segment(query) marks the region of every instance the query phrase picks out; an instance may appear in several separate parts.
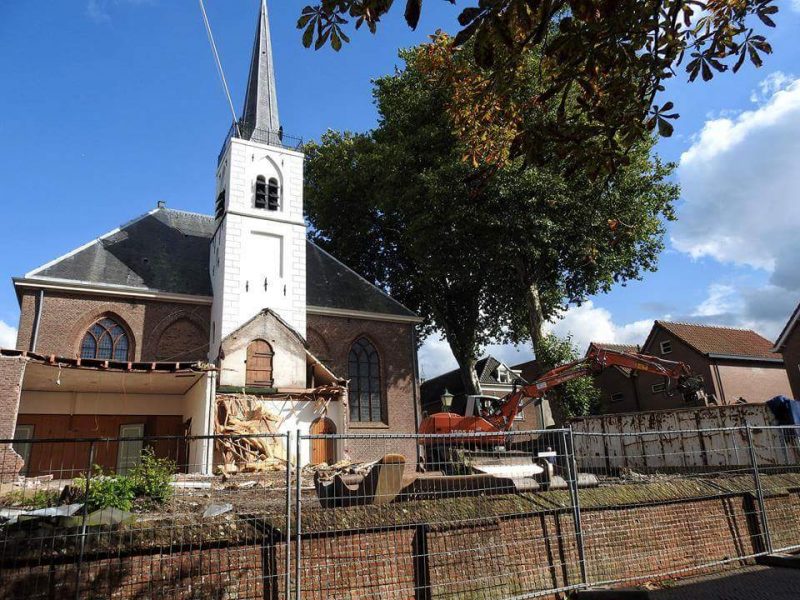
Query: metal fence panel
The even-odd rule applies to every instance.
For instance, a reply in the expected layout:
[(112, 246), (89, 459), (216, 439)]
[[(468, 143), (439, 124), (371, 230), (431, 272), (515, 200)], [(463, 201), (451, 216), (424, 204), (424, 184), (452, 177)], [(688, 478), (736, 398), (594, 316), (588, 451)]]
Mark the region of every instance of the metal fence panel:
[[(531, 598), (587, 587), (654, 581), (739, 565), (770, 551), (800, 550), (800, 428), (744, 424), (731, 427), (689, 428), (677, 417), (659, 431), (636, 431), (637, 421), (625, 421), (633, 430), (584, 431), (565, 429), (488, 434), (286, 434), (241, 436), (105, 438), (15, 441), (16, 452), (26, 458), (23, 475), (16, 476), (8, 451), (10, 440), (0, 440), (0, 598), (267, 598), (274, 600), (377, 598), (437, 600)], [(300, 457), (325, 457), (338, 464), (298, 464)]]

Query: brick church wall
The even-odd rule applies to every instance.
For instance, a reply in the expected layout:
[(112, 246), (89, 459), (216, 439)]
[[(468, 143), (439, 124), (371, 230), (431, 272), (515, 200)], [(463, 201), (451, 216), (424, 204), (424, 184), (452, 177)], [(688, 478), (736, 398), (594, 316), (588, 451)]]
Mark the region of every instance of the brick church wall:
[[(82, 336), (95, 320), (107, 314), (119, 317), (128, 328), (133, 338), (131, 361), (153, 361), (171, 356), (170, 360), (206, 360), (210, 309), (210, 305), (169, 302), (132, 298), (128, 299), (89, 294), (60, 293), (46, 291), (44, 299), (36, 351), (41, 354), (52, 354), (68, 357), (78, 356)], [(36, 310), (37, 292), (32, 289), (22, 292), (17, 349), (29, 350)], [(184, 335), (176, 335), (176, 327), (182, 331)], [(185, 334), (191, 330), (191, 335)]]
[[(414, 403), (419, 399), (419, 391), (414, 372), (414, 349), (412, 339), (413, 324), (379, 321), (313, 314), (308, 314), (308, 338), (311, 353), (318, 358), (339, 377), (348, 378), (348, 355), (353, 342), (365, 335), (378, 351), (381, 360), (382, 380), (385, 385), (384, 405), (387, 423), (363, 423), (348, 421), (346, 433), (414, 433), (416, 428)], [(380, 440), (347, 440), (347, 446), (353, 460), (372, 460), (386, 453), (388, 447), (402, 452), (410, 464), (415, 460), (416, 450), (413, 440), (393, 440), (389, 445)]]

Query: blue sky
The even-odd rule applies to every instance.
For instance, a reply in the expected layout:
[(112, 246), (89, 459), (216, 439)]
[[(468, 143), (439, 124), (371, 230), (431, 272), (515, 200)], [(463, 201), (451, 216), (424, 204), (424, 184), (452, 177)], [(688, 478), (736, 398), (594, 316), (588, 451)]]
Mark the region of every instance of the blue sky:
[[(231, 118), (213, 65), (197, 4), (194, 0), (73, 0), (69, 2), (0, 0), (0, 76), (4, 92), (0, 97), (0, 172), (4, 185), (0, 197), (4, 211), (0, 257), (0, 345), (12, 345), (19, 311), (10, 280), (154, 207), (159, 199), (171, 207), (209, 213), (213, 202), (215, 158)], [(589, 340), (642, 342), (653, 318), (672, 318), (753, 327), (772, 339), (800, 297), (800, 244), (793, 236), (800, 228), (800, 100), (800, 0), (793, 5), (785, 0), (770, 39), (776, 52), (759, 71), (748, 66), (736, 75), (724, 74), (711, 83), (686, 84), (682, 75), (667, 90), (681, 115), (673, 139), (660, 141), (658, 151), (666, 160), (682, 161), (677, 177), (684, 190), (677, 224), (672, 225), (658, 272), (568, 312), (553, 328), (561, 334), (571, 331), (581, 346)], [(437, 27), (453, 31), (458, 9), (443, 1), (428, 1), (417, 33), (406, 29), (399, 4), (375, 37), (360, 31), (342, 52), (304, 50), (293, 25), (304, 2), (272, 1), (270, 7), (281, 119), (287, 133), (310, 139), (329, 129), (366, 130), (376, 123), (369, 80), (398, 67), (397, 49), (421, 42)], [(205, 0), (237, 110), (241, 104), (259, 0)], [(422, 370), (429, 378), (453, 363), (444, 344), (432, 339), (421, 351)], [(508, 361), (528, 356), (526, 349), (488, 348)]]

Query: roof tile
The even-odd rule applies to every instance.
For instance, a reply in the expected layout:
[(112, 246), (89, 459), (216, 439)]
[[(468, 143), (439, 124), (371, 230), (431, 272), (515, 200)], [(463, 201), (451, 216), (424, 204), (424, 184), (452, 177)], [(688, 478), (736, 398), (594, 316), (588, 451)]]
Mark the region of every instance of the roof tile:
[(772, 352), (772, 342), (752, 330), (687, 323), (676, 323), (656, 320), (657, 324), (699, 352), (706, 355), (712, 354), (753, 358), (779, 359), (782, 355)]

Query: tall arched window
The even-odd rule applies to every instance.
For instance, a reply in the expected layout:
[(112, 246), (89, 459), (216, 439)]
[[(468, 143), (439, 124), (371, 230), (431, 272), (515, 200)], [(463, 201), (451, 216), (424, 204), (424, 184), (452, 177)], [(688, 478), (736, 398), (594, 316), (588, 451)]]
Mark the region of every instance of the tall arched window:
[(249, 344), (247, 349), (246, 380), (246, 385), (256, 387), (271, 387), (273, 384), (272, 363), (273, 359), (273, 351), (269, 343), (264, 340), (258, 339), (253, 341)]
[(279, 210), (279, 185), (277, 179), (273, 178), (270, 178), (268, 183), (267, 190), (267, 206), (268, 210), (275, 211)]
[(259, 209), (267, 209), (267, 185), (266, 178), (262, 175), (260, 175), (256, 178), (254, 206)]
[(105, 317), (96, 322), (84, 335), (81, 345), (81, 358), (92, 358), (125, 361), (129, 360), (129, 341), (127, 333), (120, 324), (111, 318)]
[(369, 340), (363, 337), (356, 340), (351, 347), (349, 354), (348, 367), (350, 383), (349, 388), (349, 412), (351, 421), (370, 422), (385, 422), (383, 411), (381, 388), (380, 359), (376, 350)]

